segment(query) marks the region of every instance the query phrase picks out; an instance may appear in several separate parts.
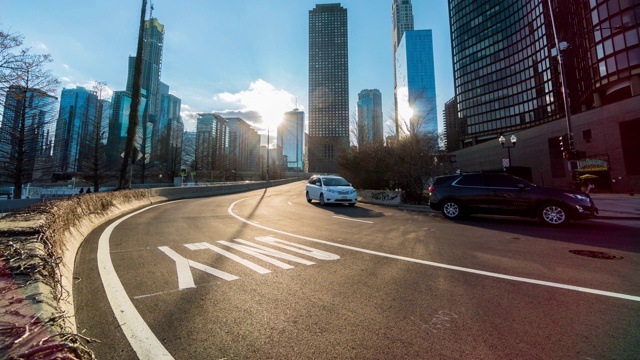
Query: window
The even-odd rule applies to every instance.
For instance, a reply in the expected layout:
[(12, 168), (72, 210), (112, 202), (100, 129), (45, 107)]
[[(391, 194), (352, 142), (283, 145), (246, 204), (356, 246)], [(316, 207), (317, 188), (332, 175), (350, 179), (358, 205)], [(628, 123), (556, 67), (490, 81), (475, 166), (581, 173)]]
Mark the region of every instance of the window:
[(469, 186), (478, 187), (485, 186), (484, 183), (484, 179), (483, 174), (467, 174), (469, 175), (465, 175), (459, 179), (455, 182), (455, 185), (460, 186)]

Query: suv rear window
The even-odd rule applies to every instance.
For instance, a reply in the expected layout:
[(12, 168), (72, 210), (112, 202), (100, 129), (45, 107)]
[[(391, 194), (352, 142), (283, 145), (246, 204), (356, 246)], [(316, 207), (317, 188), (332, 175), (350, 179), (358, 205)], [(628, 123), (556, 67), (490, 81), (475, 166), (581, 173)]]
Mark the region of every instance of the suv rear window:
[(455, 185), (462, 186), (485, 186), (484, 181), (484, 175), (482, 174), (468, 174), (464, 175), (459, 179), (455, 182)]
[(453, 179), (454, 179), (460, 176), (458, 175), (451, 175), (447, 176), (444, 176), (436, 177), (432, 186), (442, 185), (443, 184), (447, 183)]

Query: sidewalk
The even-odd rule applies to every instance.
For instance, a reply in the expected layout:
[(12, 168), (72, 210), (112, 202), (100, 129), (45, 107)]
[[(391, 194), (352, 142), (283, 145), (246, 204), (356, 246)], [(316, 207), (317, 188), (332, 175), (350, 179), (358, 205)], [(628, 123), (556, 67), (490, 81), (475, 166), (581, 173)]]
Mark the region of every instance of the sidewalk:
[[(599, 213), (596, 219), (608, 219), (631, 220), (640, 220), (640, 196), (631, 196), (627, 194), (597, 193), (591, 195), (596, 206), (599, 210)], [(413, 205), (403, 204), (398, 208), (413, 211), (423, 211), (425, 212), (440, 213), (433, 210), (427, 205)]]

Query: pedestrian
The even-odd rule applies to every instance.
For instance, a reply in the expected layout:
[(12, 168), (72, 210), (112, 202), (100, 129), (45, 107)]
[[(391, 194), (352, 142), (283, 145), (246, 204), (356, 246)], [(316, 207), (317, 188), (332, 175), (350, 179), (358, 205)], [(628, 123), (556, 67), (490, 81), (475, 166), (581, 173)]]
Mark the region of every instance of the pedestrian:
[(91, 188), (87, 188), (86, 194), (87, 192), (87, 194), (92, 193)]
[(79, 194), (83, 194), (84, 192), (84, 188), (80, 188), (79, 193)]
[(595, 186), (594, 187), (593, 183), (589, 182), (587, 188), (586, 193), (589, 193), (587, 194), (591, 193), (592, 190)]

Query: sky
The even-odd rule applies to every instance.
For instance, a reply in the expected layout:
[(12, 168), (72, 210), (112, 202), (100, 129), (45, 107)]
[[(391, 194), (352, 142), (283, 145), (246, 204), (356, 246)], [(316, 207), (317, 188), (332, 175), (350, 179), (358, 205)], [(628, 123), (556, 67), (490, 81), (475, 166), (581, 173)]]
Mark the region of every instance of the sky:
[[(216, 112), (224, 116), (240, 116), (262, 134), (266, 133), (267, 123), (274, 130), (283, 113), (297, 107), (308, 115), (308, 14), (318, 3), (334, 3), (339, 1), (283, 0), (155, 0), (148, 2), (153, 4), (153, 17), (165, 26), (161, 80), (170, 86), (170, 93), (182, 100), (181, 114), (187, 131), (195, 131), (197, 113)], [(34, 53), (51, 54), (54, 61), (47, 66), (61, 81), (61, 89), (81, 86), (91, 89), (96, 81), (105, 82), (111, 91), (125, 90), (126, 86), (129, 56), (135, 56), (142, 0), (0, 0), (0, 30), (23, 35), (25, 45)], [(344, 0), (339, 3), (348, 10), (349, 72), (350, 114), (355, 119), (358, 93), (365, 88), (381, 90), (385, 131), (392, 129), (393, 105), (393, 59), (391, 37), (391, 0)], [(447, 0), (412, 0), (415, 29), (432, 29), (433, 35), (438, 118), (441, 131), (443, 104), (454, 96)]]

